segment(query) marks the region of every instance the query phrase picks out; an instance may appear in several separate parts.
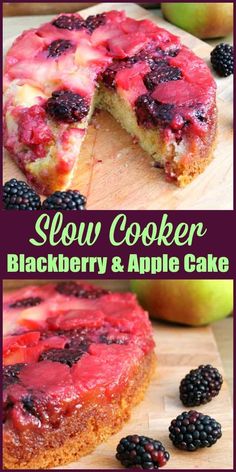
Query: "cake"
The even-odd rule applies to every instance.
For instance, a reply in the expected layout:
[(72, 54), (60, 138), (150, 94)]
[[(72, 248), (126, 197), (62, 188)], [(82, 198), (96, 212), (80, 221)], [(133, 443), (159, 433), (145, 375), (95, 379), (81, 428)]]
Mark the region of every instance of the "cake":
[(44, 195), (70, 186), (82, 143), (95, 108), (107, 110), (139, 143), (153, 158), (157, 167), (164, 168), (167, 179), (182, 187), (204, 170), (211, 159), (215, 141), (217, 123), (216, 100), (216, 86), (208, 66), (188, 48), (181, 44), (179, 38), (146, 19), (138, 20), (127, 18), (124, 12), (112, 11), (84, 18), (77, 14), (62, 14), (38, 28), (23, 32), (14, 42), (6, 56), (4, 80), (4, 141), (5, 147), (34, 187)]
[(62, 465), (76, 460), (92, 451), (95, 447), (121, 428), (125, 421), (129, 419), (132, 407), (141, 401), (152, 375), (155, 365), (154, 344), (151, 325), (147, 314), (138, 304), (134, 295), (130, 293), (113, 293), (87, 284), (74, 282), (62, 282), (37, 286), (28, 286), (5, 294), (3, 302), (4, 333), (3, 348), (3, 445), (4, 469), (44, 469)]

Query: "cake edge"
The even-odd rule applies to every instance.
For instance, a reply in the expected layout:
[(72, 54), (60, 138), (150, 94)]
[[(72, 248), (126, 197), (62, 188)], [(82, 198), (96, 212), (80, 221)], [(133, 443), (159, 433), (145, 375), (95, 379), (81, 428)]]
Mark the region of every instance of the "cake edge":
[[(132, 408), (142, 401), (147, 388), (154, 374), (156, 366), (156, 356), (153, 350), (151, 353), (145, 354), (129, 380), (127, 386), (118, 399), (116, 398), (112, 401), (104, 404), (97, 414), (95, 405), (93, 414), (90, 414), (90, 418), (83, 431), (79, 430), (71, 437), (58, 447), (54, 448), (43, 448), (29, 460), (18, 459), (13, 446), (5, 441), (5, 448), (3, 439), (3, 468), (8, 470), (13, 469), (43, 469), (51, 468), (77, 461), (82, 457), (89, 454), (99, 445), (106, 440), (112, 435), (118, 432), (129, 419), (131, 415)], [(76, 418), (74, 417), (72, 422), (79, 420), (79, 413)], [(21, 453), (23, 455), (24, 446), (22, 444)]]

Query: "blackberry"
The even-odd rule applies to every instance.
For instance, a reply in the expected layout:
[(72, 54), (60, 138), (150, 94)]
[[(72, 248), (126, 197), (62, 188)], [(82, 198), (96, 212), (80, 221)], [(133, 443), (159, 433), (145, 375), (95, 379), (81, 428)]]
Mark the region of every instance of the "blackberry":
[(107, 69), (102, 73), (101, 78), (102, 82), (109, 88), (115, 89), (116, 85), (115, 79), (116, 77), (117, 72), (125, 68), (129, 68), (139, 60), (134, 56), (132, 57), (126, 58), (121, 60), (117, 60), (107, 67)]
[(96, 299), (104, 295), (109, 293), (109, 291), (103, 289), (97, 288), (86, 289), (82, 284), (79, 284), (75, 282), (71, 281), (72, 282), (65, 282), (59, 283), (56, 287), (56, 291), (63, 295), (70, 296), (74, 296), (78, 298), (95, 299)]
[(111, 344), (127, 345), (128, 343), (127, 339), (120, 339), (112, 338), (108, 335), (104, 334), (99, 337), (99, 342), (102, 344), (112, 345)]
[(70, 190), (66, 191), (57, 191), (45, 199), (42, 205), (42, 210), (84, 210), (86, 203), (86, 199), (79, 191), (75, 190)]
[(212, 398), (218, 395), (222, 385), (223, 381), (222, 377), (218, 370), (210, 365), (202, 365), (195, 369), (190, 371), (181, 382), (179, 388), (180, 394), (180, 398), (183, 404), (188, 407), (199, 406), (200, 404), (204, 404), (212, 400)]
[(38, 417), (35, 407), (35, 404), (33, 396), (31, 394), (27, 394), (29, 395), (24, 396), (21, 401), (24, 408), (27, 412), (34, 416)]
[(117, 452), (116, 457), (121, 463), (125, 468), (132, 468), (153, 469), (157, 469), (164, 466), (170, 458), (169, 453), (165, 449), (161, 442), (144, 436), (134, 435), (130, 435), (126, 437), (121, 439), (117, 447)]
[(181, 70), (177, 67), (173, 67), (169, 65), (164, 61), (159, 61), (152, 67), (152, 71), (146, 74), (144, 78), (144, 83), (148, 90), (153, 91), (158, 84), (166, 82), (179, 80), (182, 78), (182, 74)]
[(184, 412), (171, 422), (169, 429), (169, 437), (176, 448), (183, 450), (190, 451), (194, 451), (200, 448), (211, 447), (222, 436), (221, 429), (221, 425), (214, 419), (209, 416), (203, 414), (192, 410), (188, 412)]
[(153, 98), (146, 94), (145, 94), (138, 97), (135, 103), (135, 110), (138, 122), (139, 125), (143, 125), (147, 127), (151, 127), (156, 125), (157, 123), (157, 106), (156, 102)]
[(30, 297), (26, 298), (17, 300), (13, 303), (8, 306), (11, 308), (24, 308), (37, 306), (39, 304), (43, 301), (42, 298), (38, 297)]
[(39, 195), (26, 183), (22, 181), (19, 181), (14, 178), (4, 184), (3, 189), (3, 203), (4, 209), (9, 210), (37, 210), (41, 208), (41, 203)]
[(85, 345), (84, 344), (83, 348), (71, 349), (50, 349), (42, 353), (39, 358), (39, 361), (48, 360), (54, 362), (59, 362), (63, 364), (67, 364), (70, 367), (75, 363), (83, 356), (86, 351)]
[(115, 89), (116, 85), (115, 79), (118, 71), (126, 67), (127, 67), (127, 61), (116, 61), (108, 67), (106, 69), (102, 74), (102, 81), (106, 86), (107, 87), (111, 89)]
[(94, 15), (90, 15), (85, 21), (86, 27), (90, 33), (91, 33), (100, 26), (104, 24), (106, 20), (106, 17), (104, 13), (100, 14)]
[(48, 57), (58, 57), (67, 51), (72, 48), (72, 44), (69, 40), (59, 39), (58, 40), (54, 40), (48, 47), (47, 49), (48, 53)]
[(8, 365), (4, 367), (3, 368), (3, 389), (7, 388), (8, 386), (13, 384), (18, 383), (19, 379), (18, 377), (20, 372), (22, 369), (22, 368), (26, 366), (26, 364), (22, 363), (18, 363), (13, 365)]
[(135, 103), (135, 110), (138, 122), (138, 124), (150, 128), (159, 124), (164, 126), (169, 123), (170, 123), (173, 117), (172, 111), (174, 106), (170, 104), (163, 104), (156, 101), (150, 96), (147, 94), (139, 96)]
[(233, 46), (230, 45), (225, 43), (220, 43), (211, 51), (210, 58), (213, 68), (217, 73), (220, 76), (225, 77), (230, 76), (232, 73), (233, 75), (234, 67)]
[(75, 30), (79, 30), (86, 27), (85, 22), (80, 16), (78, 16), (71, 14), (73, 15), (60, 15), (57, 19), (52, 22), (53, 25), (60, 29)]
[(86, 99), (79, 94), (78, 93), (74, 93), (68, 90), (60, 90), (52, 93), (52, 97), (47, 100), (45, 107), (46, 107), (46, 111), (49, 116), (57, 121), (63, 121), (69, 123), (78, 122), (82, 120), (88, 113), (89, 109), (89, 105)]

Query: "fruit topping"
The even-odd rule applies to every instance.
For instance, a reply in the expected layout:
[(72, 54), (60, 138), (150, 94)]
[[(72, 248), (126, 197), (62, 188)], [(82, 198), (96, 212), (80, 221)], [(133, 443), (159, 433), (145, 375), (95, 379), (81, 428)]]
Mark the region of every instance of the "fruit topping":
[(106, 17), (104, 13), (100, 14), (94, 15), (90, 15), (85, 21), (86, 27), (89, 31), (91, 33), (100, 26), (104, 24), (106, 21)]
[(3, 203), (4, 209), (9, 210), (37, 210), (41, 208), (41, 204), (39, 195), (27, 184), (25, 182), (16, 180), (17, 179), (12, 179), (5, 183), (3, 187)]
[[(52, 141), (53, 137), (52, 133), (47, 124), (46, 119), (46, 114), (44, 108), (38, 105), (34, 105), (30, 107), (23, 109), (20, 114), (20, 120), (18, 126), (18, 131), (19, 141), (23, 144), (31, 146), (37, 145), (50, 143)], [(38, 157), (41, 157), (41, 150), (39, 146), (40, 154)]]
[(234, 71), (234, 65), (233, 46), (230, 45), (225, 43), (219, 43), (211, 52), (210, 59), (214, 70), (216, 71), (219, 76), (226, 77), (231, 75)]
[(36, 345), (38, 343), (40, 336), (40, 332), (36, 331), (30, 331), (18, 335), (6, 336), (3, 341), (3, 353), (5, 354), (14, 349), (14, 350), (18, 348), (19, 347), (24, 347)]
[(29, 413), (34, 416), (37, 416), (37, 412), (36, 412), (34, 400), (32, 395), (30, 393), (22, 398), (22, 404), (24, 409)]
[(84, 343), (81, 347), (79, 345), (77, 349), (68, 348), (70, 349), (52, 349), (45, 351), (40, 355), (39, 360), (39, 361), (48, 360), (54, 362), (59, 362), (63, 364), (67, 364), (70, 367), (80, 359), (84, 354), (87, 350), (88, 346)]
[(159, 61), (159, 63), (155, 63), (155, 66), (153, 66), (152, 71), (147, 74), (144, 78), (144, 82), (147, 89), (152, 91), (159, 83), (163, 83), (166, 82), (179, 80), (182, 78), (182, 74), (181, 70), (177, 67), (170, 66), (164, 61)]
[(108, 67), (106, 69), (102, 74), (102, 81), (106, 86), (107, 87), (111, 89), (115, 89), (116, 85), (115, 79), (118, 71), (124, 68), (126, 68), (130, 65), (131, 66), (132, 64), (127, 61), (123, 60), (125, 61), (120, 60), (122, 61), (117, 61), (112, 64)]
[(168, 461), (170, 456), (161, 442), (148, 437), (136, 435), (130, 435), (126, 437), (121, 439), (117, 447), (117, 452), (116, 457), (121, 463), (125, 468), (130, 468), (153, 469), (157, 469), (163, 467)]
[(72, 44), (69, 40), (61, 39), (57, 39), (59, 40), (54, 40), (48, 47), (48, 57), (58, 57), (64, 53), (72, 48)]
[(100, 298), (100, 297), (109, 293), (107, 290), (93, 287), (91, 286), (80, 284), (76, 282), (72, 281), (68, 282), (63, 282), (59, 283), (56, 287), (57, 292), (58, 292), (63, 295), (69, 296), (73, 296), (79, 298), (91, 299), (95, 299)]
[(135, 103), (135, 110), (139, 126), (140, 124), (148, 128), (154, 127), (158, 124), (163, 125), (170, 123), (173, 117), (172, 110), (173, 110), (173, 106), (169, 104), (164, 104), (160, 103), (147, 94), (139, 96)]
[(58, 28), (62, 29), (73, 30), (80, 30), (81, 28), (85, 28), (85, 22), (79, 15), (75, 15), (74, 14), (70, 15), (60, 15), (57, 19), (52, 22), (52, 24)]
[(46, 103), (46, 111), (49, 116), (57, 121), (63, 121), (69, 123), (78, 122), (82, 120), (88, 113), (89, 109), (89, 105), (86, 99), (79, 94), (78, 93), (74, 93), (68, 90), (60, 90), (52, 93), (52, 97), (49, 98)]
[(98, 310), (89, 310), (83, 309), (85, 310), (71, 310), (63, 312), (54, 317), (49, 317), (47, 321), (50, 329), (56, 329), (67, 330), (83, 328), (93, 328), (100, 327), (104, 320), (104, 316), (102, 312)]
[(180, 398), (184, 405), (189, 407), (198, 406), (206, 403), (212, 400), (212, 398), (218, 395), (222, 385), (223, 379), (221, 375), (218, 370), (210, 365), (202, 365), (195, 369), (190, 371), (181, 382), (179, 390), (180, 390)]
[(10, 308), (22, 308), (33, 307), (38, 305), (43, 301), (41, 297), (28, 297), (26, 298), (20, 299), (9, 305)]
[(45, 199), (42, 205), (42, 210), (84, 210), (86, 205), (86, 198), (77, 190), (68, 190), (66, 191), (57, 191)]
[(221, 429), (221, 425), (214, 419), (209, 416), (203, 414), (196, 411), (189, 411), (178, 415), (176, 419), (172, 420), (169, 430), (169, 436), (175, 447), (182, 450), (190, 451), (194, 451), (200, 448), (211, 447), (222, 436)]
[(4, 367), (3, 368), (3, 389), (7, 388), (8, 386), (19, 382), (19, 374), (22, 369), (26, 364), (22, 363), (18, 363), (13, 365), (8, 365)]

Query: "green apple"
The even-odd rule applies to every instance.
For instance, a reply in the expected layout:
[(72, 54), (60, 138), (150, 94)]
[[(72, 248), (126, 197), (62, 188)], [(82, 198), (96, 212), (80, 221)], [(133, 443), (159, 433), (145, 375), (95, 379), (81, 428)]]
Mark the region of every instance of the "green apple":
[(164, 17), (170, 22), (177, 26), (202, 39), (223, 37), (232, 32), (233, 28), (233, 3), (228, 2), (226, 3), (162, 3), (161, 6)]
[(141, 280), (132, 280), (131, 285), (132, 290), (136, 293), (141, 304), (149, 312), (152, 317), (169, 321), (195, 326), (208, 324), (225, 317), (232, 313), (233, 307), (233, 280), (157, 280)]

